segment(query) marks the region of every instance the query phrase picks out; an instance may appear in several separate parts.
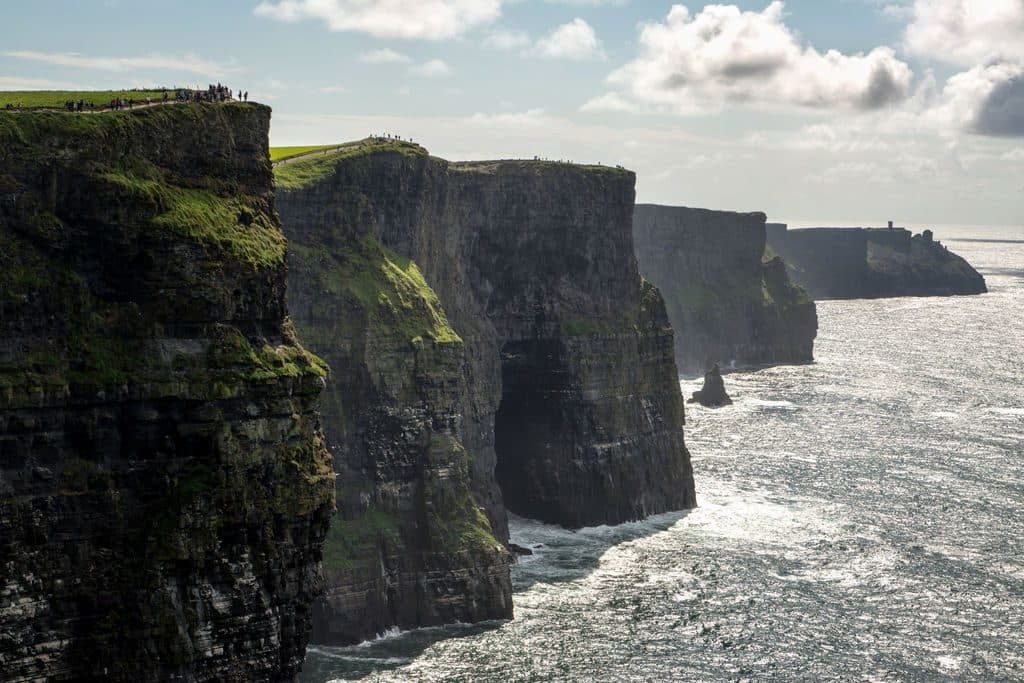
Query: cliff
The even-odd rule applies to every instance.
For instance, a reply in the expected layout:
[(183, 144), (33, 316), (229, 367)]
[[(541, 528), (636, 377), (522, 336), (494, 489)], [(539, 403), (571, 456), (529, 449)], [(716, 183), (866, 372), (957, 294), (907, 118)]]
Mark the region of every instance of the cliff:
[(978, 294), (988, 292), (984, 278), (965, 260), (934, 239), (930, 229), (917, 236), (903, 228), (813, 228), (790, 230), (784, 224), (770, 224), (768, 243), (786, 262), (792, 279), (806, 288), (814, 299), (876, 298), (904, 296), (940, 296)]
[(813, 344), (817, 331), (816, 308), (801, 288), (793, 285), (780, 258), (768, 258), (764, 213), (741, 213), (640, 204), (634, 208), (634, 241), (641, 272), (662, 291), (675, 334), (675, 355), (680, 371), (703, 372), (715, 362), (744, 365), (812, 362)]
[[(448, 163), (406, 143), (362, 141), (333, 152), (278, 165), (278, 202), (287, 235), (295, 243), (289, 301), (303, 336), (341, 374), (346, 364), (363, 377), (359, 386), (334, 383), (328, 387), (323, 417), (339, 474), (337, 511), (331, 534), (346, 549), (360, 543), (370, 554), (324, 564), (331, 581), (313, 637), (331, 642), (355, 640), (387, 627), (504, 617), (511, 615), (505, 510), (572, 527), (624, 521), (694, 504), (692, 473), (682, 434), (683, 406), (672, 356), (672, 334), (658, 290), (640, 280), (630, 242), (634, 175), (618, 170), (536, 162)], [(350, 286), (331, 287), (333, 269), (362, 270), (366, 252), (379, 255), (380, 267), (411, 275), (405, 296), (378, 278), (349, 277)], [(408, 449), (390, 448), (394, 433), (379, 427), (381, 417), (408, 439)], [(363, 541), (367, 517), (385, 521)], [(403, 325), (413, 310), (418, 324)], [(344, 482), (366, 482), (360, 491)]]
[(293, 677), (301, 667), (319, 575), (320, 548), (333, 502), (333, 476), (316, 414), (327, 368), (298, 344), (285, 313), (285, 242), (277, 224), (267, 146), (270, 110), (254, 104), (170, 106), (104, 114), (0, 113), (0, 557), (0, 666), (5, 680), (276, 680)]

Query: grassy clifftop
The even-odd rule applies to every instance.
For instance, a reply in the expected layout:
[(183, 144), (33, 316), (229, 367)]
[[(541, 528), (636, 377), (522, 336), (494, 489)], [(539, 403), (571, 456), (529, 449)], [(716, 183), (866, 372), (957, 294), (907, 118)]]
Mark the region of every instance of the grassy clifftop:
[(151, 90), (117, 90), (95, 91), (0, 91), (0, 110), (9, 106), (27, 109), (62, 109), (67, 101), (82, 101), (87, 105), (99, 107), (108, 106), (113, 99), (143, 101), (148, 97), (155, 101), (163, 97), (164, 89), (153, 89)]
[[(274, 168), (275, 181), (278, 188), (288, 190), (301, 189), (331, 175), (339, 161), (372, 154), (392, 152), (412, 157), (428, 157), (428, 151), (419, 145), (405, 141), (377, 138), (367, 138), (363, 140), (332, 146), (301, 148), (271, 148), (271, 158), (277, 157)], [(284, 150), (307, 150), (292, 154)]]

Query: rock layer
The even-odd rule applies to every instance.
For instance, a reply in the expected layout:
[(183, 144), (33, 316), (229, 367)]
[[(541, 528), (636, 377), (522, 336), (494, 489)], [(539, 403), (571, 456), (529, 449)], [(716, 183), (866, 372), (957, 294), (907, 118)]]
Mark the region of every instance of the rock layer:
[(769, 224), (768, 239), (770, 246), (785, 259), (791, 278), (806, 288), (814, 299), (878, 298), (904, 296), (941, 296), (978, 294), (988, 292), (984, 278), (965, 260), (934, 239), (930, 229), (917, 236), (902, 228), (813, 228), (790, 230), (783, 224)]
[(813, 361), (813, 344), (817, 331), (816, 308), (802, 289), (792, 284), (781, 260), (767, 255), (764, 213), (741, 213), (637, 204), (634, 215), (634, 241), (641, 272), (661, 290), (675, 334), (676, 363), (683, 372), (702, 372), (714, 363), (743, 364), (801, 363)]
[[(344, 525), (382, 506), (393, 512), (394, 525), (369, 542), (371, 560), (335, 574), (315, 637), (329, 641), (352, 640), (389, 625), (412, 626), (448, 620), (509, 616), (511, 612), (506, 551), (492, 539), (508, 540), (504, 509), (573, 527), (619, 522), (694, 505), (692, 473), (682, 434), (683, 410), (672, 354), (672, 334), (658, 290), (641, 281), (632, 252), (631, 227), (634, 175), (620, 170), (530, 162), (448, 163), (413, 145), (365, 141), (333, 153), (279, 167), (279, 205), (286, 231), (297, 245), (290, 290), (298, 326), (335, 368), (348, 360), (369, 370), (364, 387), (329, 386), (324, 420), (339, 476), (337, 529), (340, 539), (354, 536)], [(352, 331), (330, 326), (343, 309), (366, 308), (354, 294), (322, 285), (324, 267), (307, 265), (310, 249), (343, 268), (357, 260), (355, 244), (368, 245), (424, 277), (415, 297), (384, 297), (404, 310), (430, 300), (435, 316), (410, 330), (357, 324)], [(373, 455), (390, 436), (371, 427), (374, 413), (393, 415), (418, 445), (402, 455)], [(373, 490), (343, 490), (347, 471), (360, 472)], [(388, 338), (371, 356), (349, 339)], [(435, 527), (464, 528), (444, 542), (423, 531)]]
[(0, 114), (0, 443), (0, 667), (4, 680), (275, 680), (294, 676), (302, 664), (319, 576), (320, 550), (333, 500), (333, 480), (316, 413), (326, 368), (298, 344), (286, 318), (284, 240), (277, 225), (267, 147), (269, 108), (237, 104), (175, 106), (94, 115)]

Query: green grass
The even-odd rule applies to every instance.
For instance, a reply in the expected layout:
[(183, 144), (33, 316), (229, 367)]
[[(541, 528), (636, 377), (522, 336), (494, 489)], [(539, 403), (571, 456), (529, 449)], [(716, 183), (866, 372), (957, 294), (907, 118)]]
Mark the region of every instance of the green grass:
[(156, 209), (157, 214), (151, 221), (153, 226), (222, 250), (256, 267), (273, 267), (283, 263), (286, 251), (286, 241), (280, 230), (268, 220), (266, 213), (242, 195), (223, 197), (210, 190), (178, 187), (164, 182), (156, 171), (134, 169), (128, 172), (118, 171), (102, 174), (102, 178), (133, 197), (145, 200)]
[(350, 570), (358, 566), (371, 565), (379, 561), (378, 548), (383, 544), (397, 545), (401, 542), (399, 520), (395, 514), (371, 508), (354, 520), (343, 519), (336, 514), (331, 519), (329, 528), (322, 547), (324, 571), (330, 576), (334, 572)]
[(282, 161), (313, 152), (331, 149), (338, 147), (338, 145), (322, 145), (318, 146), (296, 146), (270, 147), (270, 158), (272, 162)]
[(295, 257), (301, 261), (303, 267), (317, 274), (320, 288), (331, 294), (352, 298), (365, 313), (373, 331), (378, 335), (401, 337), (414, 342), (428, 336), (438, 343), (462, 343), (461, 339), (451, 326), (435, 292), (429, 286), (415, 262), (399, 255), (368, 236), (354, 242), (344, 253), (333, 254), (324, 248), (311, 248), (296, 244), (291, 245)]
[(398, 153), (408, 157), (427, 157), (427, 151), (419, 145), (402, 141), (368, 138), (361, 141), (342, 144), (335, 147), (335, 151), (320, 155), (315, 155), (288, 163), (275, 165), (274, 172), (277, 189), (290, 190), (300, 189), (332, 175), (338, 163), (343, 160), (379, 153)]
[[(4, 109), (8, 104), (30, 109), (63, 109), (66, 102), (83, 100), (87, 103), (91, 103), (98, 107), (109, 106), (111, 100), (119, 97), (125, 100), (130, 99), (142, 102), (147, 96), (156, 101), (162, 100), (163, 90), (125, 90), (103, 91), (41, 91), (0, 91), (0, 109)], [(172, 89), (169, 95), (173, 97)]]

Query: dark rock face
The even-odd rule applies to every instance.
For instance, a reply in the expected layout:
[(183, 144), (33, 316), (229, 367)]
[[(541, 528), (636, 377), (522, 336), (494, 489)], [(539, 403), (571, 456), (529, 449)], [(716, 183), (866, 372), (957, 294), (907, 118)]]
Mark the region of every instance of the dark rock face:
[(704, 381), (702, 389), (693, 393), (689, 403), (697, 403), (706, 407), (720, 407), (732, 404), (732, 400), (728, 395), (726, 391), (724, 381), (721, 374), (719, 365), (716, 363), (704, 376)]
[(904, 296), (941, 296), (978, 294), (988, 292), (984, 278), (965, 260), (934, 240), (930, 230), (916, 236), (903, 228), (812, 228), (792, 230), (781, 224), (772, 224), (769, 229), (769, 245), (785, 259), (791, 278), (806, 288), (814, 299), (876, 298)]
[(803, 363), (813, 361), (813, 343), (817, 333), (817, 310), (802, 289), (793, 285), (780, 258), (766, 258), (765, 214), (741, 213), (639, 204), (634, 208), (634, 241), (641, 272), (661, 290), (675, 334), (676, 363), (683, 372), (699, 372), (716, 362), (744, 364)]
[(314, 596), (320, 588), (320, 549), (333, 501), (333, 479), (316, 412), (327, 368), (298, 344), (286, 318), (284, 240), (277, 225), (267, 147), (269, 110), (256, 104), (179, 106), (95, 115), (0, 114), (0, 184), (5, 185), (0, 210), (0, 663), (4, 680), (279, 680), (296, 676), (304, 656)]
[[(324, 420), (339, 475), (338, 521), (359, 519), (375, 506), (394, 511), (392, 532), (377, 534), (362, 569), (335, 573), (314, 637), (333, 642), (355, 640), (387, 627), (511, 616), (508, 554), (493, 538), (507, 542), (506, 505), (518, 513), (569, 526), (619, 522), (694, 505), (692, 473), (682, 434), (683, 410), (672, 354), (672, 333), (657, 289), (640, 281), (631, 247), (632, 174), (606, 169), (523, 162), (450, 164), (412, 146), (365, 144), (338, 154), (327, 171), (278, 194), (284, 229), (296, 243), (342, 265), (353, 261), (353, 243), (367, 239), (397, 260), (422, 270), (421, 300), (435, 299), (439, 322), (377, 333), (373, 324), (340, 331), (329, 322), (346, 317), (330, 307), (352, 307), (353, 295), (321, 285), (297, 248), (290, 283), (290, 301), (300, 330), (337, 371), (352, 356), (357, 366), (386, 366), (386, 371), (371, 368), (364, 387), (328, 386)], [(371, 427), (373, 411), (400, 416), (429, 415), (417, 428), (402, 427), (420, 445), (441, 439), (452, 447), (365, 458), (394, 438)], [(476, 530), (423, 541), (433, 513), (438, 527)], [(390, 341), (370, 354), (359, 351), (360, 338), (387, 337)], [(342, 489), (346, 480), (369, 482), (362, 492)]]

